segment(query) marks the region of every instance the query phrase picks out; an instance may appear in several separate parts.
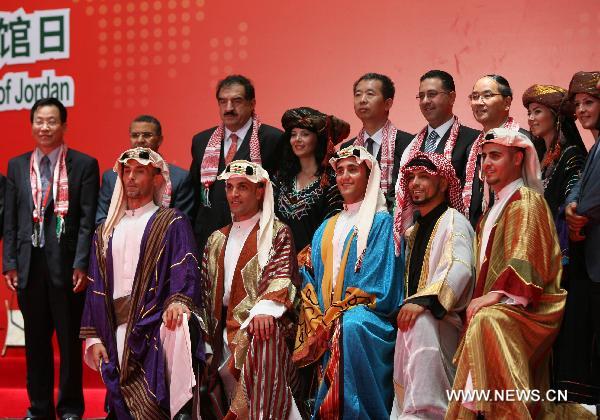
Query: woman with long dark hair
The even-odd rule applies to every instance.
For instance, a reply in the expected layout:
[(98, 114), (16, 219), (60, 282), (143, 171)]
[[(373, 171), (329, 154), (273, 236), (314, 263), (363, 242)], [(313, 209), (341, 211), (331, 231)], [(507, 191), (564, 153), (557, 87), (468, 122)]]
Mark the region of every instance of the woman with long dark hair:
[(314, 233), (324, 220), (342, 209), (342, 200), (336, 185), (335, 176), (327, 161), (333, 152), (333, 146), (348, 136), (350, 127), (348, 123), (309, 107), (301, 107), (287, 110), (282, 117), (282, 125), (285, 131), (281, 144), (279, 169), (273, 179), (275, 199), (275, 211), (278, 217), (291, 228), (298, 254), (310, 244)]

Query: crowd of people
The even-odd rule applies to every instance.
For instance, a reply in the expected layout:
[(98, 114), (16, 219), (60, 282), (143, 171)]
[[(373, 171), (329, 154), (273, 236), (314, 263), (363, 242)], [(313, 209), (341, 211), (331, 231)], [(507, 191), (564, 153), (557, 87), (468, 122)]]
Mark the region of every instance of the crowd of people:
[[(526, 131), (509, 115), (514, 95), (507, 79), (494, 73), (477, 79), (468, 97), (478, 129), (465, 126), (452, 111), (457, 95), (451, 74), (435, 69), (422, 75), (416, 99), (427, 124), (416, 135), (400, 130), (388, 119), (396, 88), (389, 76), (365, 73), (353, 84), (354, 110), (362, 125), (355, 138), (349, 139), (349, 123), (308, 106), (286, 110), (281, 119), (282, 130), (259, 121), (253, 84), (247, 77), (232, 74), (219, 82), (215, 93), (222, 123), (192, 137), (190, 172), (168, 163), (159, 150), (164, 138), (160, 121), (152, 115), (139, 115), (129, 124), (129, 142), (100, 182), (98, 160), (66, 146), (67, 110), (57, 98), (38, 100), (29, 111), (34, 150), (10, 159), (6, 178), (0, 175), (0, 205), (3, 239), (3, 271), (8, 289), (15, 291), (24, 317), (29, 407), (25, 418), (79, 419), (83, 416), (82, 365), (98, 371), (105, 385), (107, 419), (328, 418), (416, 419), (596, 418), (600, 404), (600, 200), (600, 72), (577, 72), (568, 87), (534, 84), (521, 95), (531, 131)], [(59, 395), (55, 405), (52, 335), (56, 332), (60, 355)], [(543, 394), (541, 398), (500, 398), (493, 392), (524, 391)], [(597, 139), (588, 154), (576, 124), (576, 120)], [(567, 397), (557, 401), (542, 397), (550, 390)]]

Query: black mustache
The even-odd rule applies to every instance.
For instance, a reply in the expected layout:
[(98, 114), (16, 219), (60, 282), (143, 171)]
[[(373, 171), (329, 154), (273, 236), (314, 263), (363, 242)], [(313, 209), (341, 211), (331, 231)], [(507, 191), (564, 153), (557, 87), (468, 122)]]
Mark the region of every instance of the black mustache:
[(228, 111), (223, 114), (226, 116), (237, 116), (237, 113), (234, 111)]

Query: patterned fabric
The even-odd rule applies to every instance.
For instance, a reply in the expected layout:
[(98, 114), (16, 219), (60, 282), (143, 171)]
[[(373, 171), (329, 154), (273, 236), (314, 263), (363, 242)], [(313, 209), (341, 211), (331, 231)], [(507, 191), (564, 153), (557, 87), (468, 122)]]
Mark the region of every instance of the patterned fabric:
[[(450, 134), (448, 139), (444, 147), (444, 152), (443, 154), (446, 159), (451, 162), (452, 160), (452, 154), (457, 140), (460, 127), (460, 123), (458, 117), (454, 116), (454, 121), (450, 129)], [(408, 158), (409, 160), (415, 154), (419, 152), (428, 130), (428, 128), (426, 125), (417, 136), (417, 140), (414, 145), (411, 149), (410, 154)]]
[(427, 138), (427, 139), (425, 143), (425, 147), (424, 149), (425, 153), (430, 153), (434, 151), (435, 151), (436, 145), (437, 140), (439, 137), (438, 133), (434, 130), (433, 129)]
[[(221, 148), (224, 140), (225, 127), (222, 122), (212, 134), (207, 144), (200, 168), (200, 180), (206, 191), (208, 191), (217, 178)], [(251, 161), (260, 165), (261, 164), (260, 147), (258, 133), (261, 123), (255, 113), (252, 117), (252, 129), (250, 141), (250, 155)], [(206, 202), (204, 206), (210, 206), (210, 203)], [(205, 199), (207, 201), (208, 194), (207, 192)]]
[[(52, 179), (52, 186), (54, 205), (54, 213), (56, 216), (56, 235), (59, 241), (65, 229), (65, 218), (67, 214), (69, 205), (68, 177), (66, 163), (67, 146), (63, 143), (60, 150)], [(44, 192), (42, 186), (41, 175), (39, 165), (35, 158), (35, 151), (31, 154), (30, 161), (30, 183), (33, 201), (33, 225), (32, 244), (35, 248), (44, 246), (43, 232), (44, 216), (45, 210), (42, 198)]]
[(589, 72), (581, 71), (574, 74), (570, 83), (568, 92), (570, 100), (578, 93), (586, 93), (596, 97), (600, 99), (600, 92), (598, 89), (597, 85), (600, 80), (600, 71), (595, 71)]
[(225, 165), (228, 165), (233, 159), (237, 151), (238, 147), (237, 143), (239, 138), (237, 134), (233, 133), (230, 135), (231, 143), (225, 157)]
[(565, 106), (569, 104), (566, 100), (568, 94), (567, 90), (561, 87), (553, 85), (546, 85), (536, 84), (529, 87), (523, 94), (522, 99), (524, 107), (527, 108), (532, 103), (538, 103), (546, 106), (552, 110), (557, 114), (564, 110), (566, 115), (573, 115), (574, 111), (571, 107)]
[[(392, 124), (390, 120), (387, 120), (382, 130), (382, 141), (380, 153), (381, 156), (379, 164), (381, 171), (380, 189), (387, 192), (392, 182), (392, 176), (394, 160), (395, 147), (395, 143), (397, 128)], [(358, 134), (354, 146), (365, 146), (366, 136), (365, 138), (366, 132), (363, 127)]]
[[(467, 211), (470, 207), (472, 195), (473, 182), (476, 175), (480, 177), (480, 174), (475, 174), (475, 170), (477, 165), (477, 161), (480, 159), (481, 149), (481, 145), (486, 133), (482, 132), (472, 144), (467, 163), (466, 170), (466, 179), (462, 194), (464, 206)], [(518, 131), (520, 127), (518, 123), (510, 116), (502, 126), (503, 127), (511, 130)]]
[[(446, 179), (448, 183), (447, 195), (446, 199), (450, 206), (466, 216), (467, 211), (464, 207), (461, 198), (461, 193), (460, 182), (456, 176), (453, 166), (445, 157), (439, 154), (418, 152), (402, 167), (399, 177), (399, 186), (396, 197), (396, 210), (394, 216), (394, 239), (397, 256), (400, 252), (401, 240), (404, 233), (412, 223), (414, 208), (408, 189), (408, 179), (407, 174), (419, 170), (423, 170), (433, 176), (438, 176)], [(427, 162), (431, 163), (437, 169), (433, 172), (426, 164)]]

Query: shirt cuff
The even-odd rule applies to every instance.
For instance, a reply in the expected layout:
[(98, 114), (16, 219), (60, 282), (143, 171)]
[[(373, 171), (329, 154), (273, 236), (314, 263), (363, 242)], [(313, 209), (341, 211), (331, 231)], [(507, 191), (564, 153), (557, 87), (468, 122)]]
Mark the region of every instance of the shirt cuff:
[(249, 316), (242, 324), (239, 329), (245, 329), (256, 315), (269, 315), (275, 318), (280, 318), (284, 314), (286, 310), (286, 306), (282, 303), (277, 302), (270, 300), (260, 300), (250, 311)]
[(88, 338), (85, 340), (85, 344), (84, 359), (85, 363), (93, 370), (98, 370), (98, 366), (94, 365), (93, 357), (91, 349), (92, 346), (96, 344), (100, 344), (103, 342), (98, 338)]
[(510, 305), (521, 305), (524, 307), (528, 306), (529, 301), (526, 297), (514, 295), (501, 290), (496, 290), (489, 292), (492, 293), (496, 293), (503, 294), (504, 296), (500, 301), (499, 303), (502, 303)]

